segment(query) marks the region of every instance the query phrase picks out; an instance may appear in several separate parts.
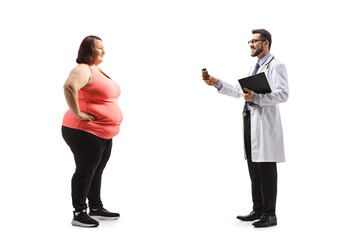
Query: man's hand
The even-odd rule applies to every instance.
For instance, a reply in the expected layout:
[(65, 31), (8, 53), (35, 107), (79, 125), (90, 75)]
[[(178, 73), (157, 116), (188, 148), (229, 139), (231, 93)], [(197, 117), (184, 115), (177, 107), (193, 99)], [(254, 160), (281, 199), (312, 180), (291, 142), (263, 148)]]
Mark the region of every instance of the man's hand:
[(208, 80), (204, 80), (205, 83), (210, 86), (216, 86), (218, 84), (219, 80), (219, 79), (210, 75), (209, 74), (209, 78)]
[(255, 97), (255, 93), (253, 91), (246, 88), (244, 88), (244, 91), (248, 92), (246, 93), (244, 92), (243, 96), (246, 102), (253, 102)]

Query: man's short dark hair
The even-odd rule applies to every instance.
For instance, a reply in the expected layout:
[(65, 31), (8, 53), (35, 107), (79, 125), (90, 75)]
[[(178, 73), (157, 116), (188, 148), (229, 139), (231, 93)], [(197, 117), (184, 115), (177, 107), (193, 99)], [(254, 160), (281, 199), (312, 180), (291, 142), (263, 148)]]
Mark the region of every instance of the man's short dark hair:
[(260, 34), (262, 40), (268, 40), (269, 42), (269, 49), (270, 51), (272, 40), (271, 34), (266, 30), (264, 29), (255, 29), (251, 31), (253, 32), (251, 33), (256, 34), (256, 33)]

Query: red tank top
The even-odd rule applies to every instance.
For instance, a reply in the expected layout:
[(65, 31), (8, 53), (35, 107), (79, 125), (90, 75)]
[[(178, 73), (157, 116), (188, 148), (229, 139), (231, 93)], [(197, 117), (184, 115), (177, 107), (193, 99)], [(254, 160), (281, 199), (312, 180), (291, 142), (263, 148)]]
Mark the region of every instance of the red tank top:
[(89, 113), (97, 117), (97, 120), (93, 121), (80, 120), (69, 110), (65, 113), (62, 124), (67, 127), (82, 130), (93, 134), (99, 137), (106, 139), (112, 138), (118, 134), (123, 117), (121, 110), (118, 105), (117, 100), (121, 92), (119, 85), (114, 81), (110, 79), (105, 79), (105, 77), (101, 76), (89, 66), (92, 76), (93, 82), (88, 86), (83, 88), (78, 91), (78, 99), (80, 111)]

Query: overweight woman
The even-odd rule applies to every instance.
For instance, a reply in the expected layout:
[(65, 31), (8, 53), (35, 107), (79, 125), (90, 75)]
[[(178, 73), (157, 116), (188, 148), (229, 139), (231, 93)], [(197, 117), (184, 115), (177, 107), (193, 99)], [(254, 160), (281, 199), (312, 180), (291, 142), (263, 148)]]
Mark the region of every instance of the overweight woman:
[[(75, 173), (72, 178), (72, 203), (75, 210), (72, 225), (86, 227), (97, 227), (100, 223), (96, 220), (103, 219), (116, 219), (121, 216), (117, 213), (113, 213), (106, 210), (103, 206), (100, 195), (102, 174), (105, 167), (110, 156), (112, 145), (112, 138), (118, 134), (120, 125), (122, 121), (122, 113), (118, 105), (117, 100), (121, 91), (117, 83), (102, 71), (98, 66), (102, 63), (105, 54), (103, 42), (98, 36), (88, 36), (81, 43), (76, 61), (79, 65), (72, 70), (64, 85), (64, 93), (69, 109), (64, 116), (62, 126), (62, 134), (65, 141), (70, 148), (74, 156), (76, 167)], [(89, 215), (87, 212), (87, 206), (86, 199), (88, 199), (89, 209)]]

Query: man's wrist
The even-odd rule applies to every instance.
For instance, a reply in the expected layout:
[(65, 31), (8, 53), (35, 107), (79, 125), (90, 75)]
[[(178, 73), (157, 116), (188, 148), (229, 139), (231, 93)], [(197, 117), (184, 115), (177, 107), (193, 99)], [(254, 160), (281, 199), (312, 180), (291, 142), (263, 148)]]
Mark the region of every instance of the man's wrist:
[(220, 91), (222, 89), (223, 85), (222, 81), (219, 79), (218, 80), (218, 81), (216, 85), (214, 86)]
[(259, 96), (259, 94), (255, 93), (253, 103), (257, 105), (260, 105)]

